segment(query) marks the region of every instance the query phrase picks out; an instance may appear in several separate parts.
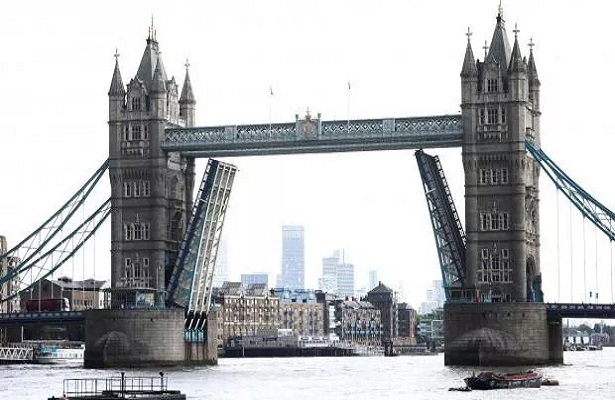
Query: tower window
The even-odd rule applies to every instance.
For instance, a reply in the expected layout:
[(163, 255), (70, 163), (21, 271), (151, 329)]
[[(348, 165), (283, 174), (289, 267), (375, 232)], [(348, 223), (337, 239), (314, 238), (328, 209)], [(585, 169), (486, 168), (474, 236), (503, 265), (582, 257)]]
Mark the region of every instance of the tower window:
[(132, 111), (141, 111), (142, 106), (140, 97), (133, 97), (131, 101), (131, 107)]
[(509, 216), (508, 212), (480, 212), (479, 215), (479, 229), (482, 231), (498, 231), (509, 230)]
[(488, 79), (487, 82), (487, 92), (489, 93), (498, 91), (498, 79)]
[(503, 107), (501, 109), (501, 116), (500, 114), (501, 119), (501, 123), (506, 123), (506, 109), (507, 108)]
[(487, 124), (494, 124), (498, 123), (498, 112), (497, 108), (488, 108), (487, 111)]

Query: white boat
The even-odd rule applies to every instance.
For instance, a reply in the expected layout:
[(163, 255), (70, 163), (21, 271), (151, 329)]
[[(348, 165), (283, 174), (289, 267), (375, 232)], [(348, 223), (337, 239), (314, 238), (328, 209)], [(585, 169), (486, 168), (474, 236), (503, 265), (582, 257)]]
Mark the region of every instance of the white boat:
[(42, 346), (35, 351), (34, 356), (34, 361), (43, 364), (75, 363), (74, 364), (83, 363), (85, 346), (84, 344), (79, 347), (72, 347), (50, 346)]

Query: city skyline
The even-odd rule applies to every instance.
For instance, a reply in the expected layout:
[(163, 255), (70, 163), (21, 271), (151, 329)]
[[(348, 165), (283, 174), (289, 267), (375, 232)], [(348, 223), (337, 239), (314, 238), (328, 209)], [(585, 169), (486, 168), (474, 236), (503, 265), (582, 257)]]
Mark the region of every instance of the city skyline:
[[(457, 2), (414, 4), (397, 1), (381, 4), (360, 1), (295, 4), (271, 1), (196, 6), (188, 16), (181, 1), (171, 9), (165, 2), (142, 2), (130, 7), (119, 1), (109, 1), (94, 10), (77, 3), (46, 4), (29, 8), (10, 3), (0, 5), (0, 36), (6, 47), (0, 70), (8, 78), (3, 88), (0, 124), (4, 148), (10, 149), (0, 161), (7, 193), (0, 205), (0, 231), (13, 246), (34, 229), (74, 192), (108, 155), (108, 96), (116, 46), (125, 81), (133, 77), (143, 50), (152, 12), (167, 70), (181, 84), (187, 56), (197, 104), (197, 126), (294, 121), (295, 114), (322, 113), (323, 119), (372, 118), (434, 115), (459, 112), (460, 74), (469, 26), (475, 57), (482, 59), (482, 44), (494, 31), (497, 3), (485, 2), (471, 6)], [(286, 224), (304, 225), (306, 234), (306, 286), (316, 286), (320, 258), (335, 248), (344, 248), (358, 270), (378, 268), (379, 280), (394, 288), (403, 287), (408, 302), (417, 307), (431, 281), (441, 277), (425, 202), (412, 150), (385, 152), (263, 157), (224, 159), (239, 167), (223, 234), (229, 239), (229, 265), (238, 273), (255, 269), (278, 273), (280, 262), (279, 228)], [(608, 79), (615, 65), (615, 59), (596, 38), (608, 37), (609, 15), (567, 0), (557, 4), (564, 17), (554, 15), (552, 3), (525, 0), (502, 4), (509, 38), (517, 22), (524, 55), (531, 36), (542, 88), (542, 144), (546, 152), (591, 194), (613, 209), (615, 194), (606, 181), (613, 135), (607, 119), (611, 107), (607, 97), (615, 83)], [(610, 273), (608, 249), (596, 261), (592, 256), (594, 233), (588, 233), (588, 260), (582, 259), (583, 247), (557, 256), (568, 242), (584, 243), (576, 213), (572, 230), (553, 234), (559, 224), (566, 227), (569, 205), (560, 197), (561, 214), (555, 214), (556, 195), (544, 173), (541, 180), (542, 227), (543, 283), (547, 301), (571, 298), (570, 280), (581, 280), (579, 273), (587, 263), (587, 291), (598, 292), (604, 301), (613, 301), (610, 279), (597, 279)], [(463, 181), (460, 148), (429, 151), (440, 156), (459, 213), (464, 220)], [(99, 278), (109, 276), (109, 227), (96, 238), (96, 251), (101, 254), (89, 275)], [(579, 30), (570, 29), (567, 17), (595, 21)], [(198, 160), (197, 180), (202, 173), (204, 160)], [(107, 198), (109, 185), (106, 176), (103, 184)], [(570, 264), (575, 264), (575, 276), (571, 279)], [(597, 54), (600, 62), (586, 61)]]

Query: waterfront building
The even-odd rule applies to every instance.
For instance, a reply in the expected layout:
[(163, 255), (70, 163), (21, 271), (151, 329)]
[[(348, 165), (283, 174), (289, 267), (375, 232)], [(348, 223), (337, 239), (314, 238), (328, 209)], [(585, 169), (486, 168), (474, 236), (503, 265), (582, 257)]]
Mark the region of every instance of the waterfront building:
[(413, 308), (406, 303), (399, 303), (397, 308), (398, 330), (398, 336), (392, 340), (394, 340), (395, 345), (415, 345), (416, 341), (415, 330), (416, 332), (417, 312)]
[(298, 336), (317, 337), (321, 337), (325, 336), (325, 308), (323, 303), (319, 302), (315, 291), (308, 290), (272, 289), (271, 293), (279, 298), (279, 314), (280, 328), (285, 329), (291, 329), (294, 335)]
[(21, 291), (19, 296), (21, 309), (26, 310), (29, 303), (44, 299), (67, 299), (70, 310), (75, 311), (90, 309), (94, 309), (109, 308), (110, 302), (109, 281), (90, 279), (79, 281), (74, 281), (68, 277), (62, 277), (57, 280), (52, 280), (44, 279), (30, 289)]
[(443, 327), (444, 329), (443, 318), (444, 318), (443, 309), (439, 308), (428, 314), (422, 314), (417, 319), (417, 335), (418, 333), (417, 341), (419, 342), (431, 344), (432, 343), (438, 344), (443, 342), (444, 332)]
[(247, 286), (251, 284), (255, 284), (257, 283), (264, 284), (267, 288), (269, 285), (269, 277), (267, 273), (249, 273), (245, 274), (241, 274), (241, 283)]
[(367, 345), (380, 345), (382, 341), (383, 328), (381, 320), (381, 313), (374, 305), (367, 301), (345, 300), (339, 299), (335, 301), (335, 332), (342, 341), (358, 344)]
[(305, 259), (304, 230), (303, 226), (282, 226), (282, 257), (281, 280), (281, 287), (292, 289), (304, 289), (305, 285)]
[(367, 296), (367, 300), (380, 310), (383, 328), (383, 341), (389, 341), (398, 336), (397, 313), (397, 303), (396, 296), (393, 290), (380, 282), (379, 282), (377, 286), (368, 292)]
[(279, 299), (266, 291), (263, 284), (254, 284), (247, 288), (240, 282), (224, 282), (222, 286), (214, 291), (215, 296), (214, 301), (218, 315), (218, 346), (222, 347), (227, 339), (234, 336), (253, 335), (263, 329), (277, 329), (279, 325)]
[[(4, 284), (0, 286), (0, 297), (4, 299), (10, 296), (14, 296), (20, 289), (18, 279), (8, 281)], [(15, 268), (20, 262), (19, 258), (11, 256), (12, 257), (7, 257), (0, 260), (0, 276), (5, 276)], [(20, 311), (20, 305), (19, 296), (15, 296), (13, 300), (1, 303), (0, 304), (0, 313), (16, 312)], [(8, 243), (5, 236), (0, 236), (0, 255), (6, 253), (8, 250)]]

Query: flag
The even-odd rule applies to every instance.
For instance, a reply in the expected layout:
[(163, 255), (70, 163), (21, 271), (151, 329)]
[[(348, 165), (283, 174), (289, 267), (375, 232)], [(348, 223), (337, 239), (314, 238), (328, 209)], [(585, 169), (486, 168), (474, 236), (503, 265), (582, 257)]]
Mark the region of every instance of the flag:
[(273, 91), (271, 85), (270, 88), (270, 95), (273, 96)]
[(351, 88), (351, 84), (349, 80), (348, 82), (348, 88), (350, 91)]

